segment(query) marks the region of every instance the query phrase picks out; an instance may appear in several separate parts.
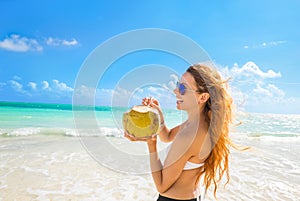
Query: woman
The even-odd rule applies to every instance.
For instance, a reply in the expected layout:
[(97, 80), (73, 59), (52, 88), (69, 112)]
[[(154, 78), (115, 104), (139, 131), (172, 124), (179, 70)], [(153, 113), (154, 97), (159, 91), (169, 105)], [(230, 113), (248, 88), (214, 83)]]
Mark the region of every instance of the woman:
[(125, 137), (132, 141), (146, 141), (148, 146), (152, 176), (156, 187), (159, 193), (158, 201), (187, 200), (197, 200), (199, 197), (198, 185), (201, 178), (205, 187), (205, 191), (212, 185), (214, 188), (214, 194), (216, 197), (216, 192), (220, 181), (225, 172), (227, 176), (227, 183), (229, 180), (228, 167), (229, 145), (232, 145), (229, 139), (229, 125), (231, 122), (232, 100), (227, 91), (227, 83), (222, 81), (221, 77), (217, 71), (209, 67), (202, 64), (197, 64), (188, 68), (186, 72), (182, 75), (181, 81), (177, 83), (177, 87), (174, 91), (177, 99), (177, 109), (186, 111), (188, 115), (187, 120), (181, 124), (171, 129), (164, 125), (164, 118), (160, 107), (158, 101), (152, 98), (144, 98), (142, 103), (158, 110), (160, 115), (162, 127), (158, 135), (163, 142), (173, 142), (169, 148), (166, 160), (162, 163), (157, 153), (157, 139), (156, 135), (149, 139), (138, 139), (125, 132)]

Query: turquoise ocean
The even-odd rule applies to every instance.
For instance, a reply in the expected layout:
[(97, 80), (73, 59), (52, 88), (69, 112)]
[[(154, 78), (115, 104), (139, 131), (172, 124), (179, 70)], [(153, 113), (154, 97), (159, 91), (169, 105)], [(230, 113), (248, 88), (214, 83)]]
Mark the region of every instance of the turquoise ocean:
[[(90, 121), (85, 115), (88, 111), (93, 113), (97, 123), (97, 129), (84, 134), (96, 140), (104, 137), (115, 146), (119, 146), (126, 150), (136, 152), (135, 147), (139, 147), (141, 152), (147, 153), (146, 148), (142, 143), (135, 144), (124, 139), (121, 121), (122, 115), (130, 107), (86, 106), (78, 106), (74, 107), (70, 104), (21, 103), (7, 102), (0, 102), (0, 200), (110, 200), (136, 200), (147, 201), (156, 200), (157, 194), (150, 174), (135, 174), (120, 172), (102, 165), (93, 157), (82, 143), (74, 118), (74, 111), (76, 115), (76, 119), (85, 121), (88, 128)], [(299, 158), (300, 148), (300, 115), (290, 114), (266, 114), (239, 112), (236, 119), (238, 126), (234, 126), (230, 135), (233, 140), (237, 145), (251, 147), (246, 151), (240, 151), (233, 149), (230, 161), (230, 168), (231, 180), (225, 189), (221, 187), (218, 196), (219, 200), (299, 200), (300, 194), (300, 162)], [(167, 126), (172, 127), (183, 121), (186, 116), (179, 111), (171, 109), (163, 109)], [(204, 200), (215, 200), (209, 191)], [(161, 147), (165, 146), (161, 142)]]

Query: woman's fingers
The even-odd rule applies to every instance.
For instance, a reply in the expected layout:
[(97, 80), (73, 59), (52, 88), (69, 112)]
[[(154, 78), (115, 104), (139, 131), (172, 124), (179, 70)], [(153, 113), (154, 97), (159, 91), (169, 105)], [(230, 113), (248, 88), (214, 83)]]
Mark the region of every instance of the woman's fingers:
[(146, 141), (149, 139), (145, 138), (138, 138), (126, 132), (124, 132), (124, 137), (130, 140), (131, 141)]
[(124, 137), (130, 140), (131, 141), (136, 141), (136, 140), (135, 136), (132, 135), (126, 132), (124, 132)]
[(143, 98), (142, 103), (143, 105), (153, 107), (155, 108), (159, 107), (159, 103), (155, 98), (151, 97), (145, 97), (147, 98)]
[(138, 137), (138, 138), (126, 132), (124, 132), (124, 137), (130, 140), (131, 141), (147, 141), (156, 139), (157, 134), (155, 134), (150, 137)]
[(145, 97), (142, 101), (142, 105), (147, 106), (148, 106), (148, 99), (146, 98)]
[(151, 97), (147, 97), (142, 100), (142, 104), (146, 106), (150, 106), (151, 102)]

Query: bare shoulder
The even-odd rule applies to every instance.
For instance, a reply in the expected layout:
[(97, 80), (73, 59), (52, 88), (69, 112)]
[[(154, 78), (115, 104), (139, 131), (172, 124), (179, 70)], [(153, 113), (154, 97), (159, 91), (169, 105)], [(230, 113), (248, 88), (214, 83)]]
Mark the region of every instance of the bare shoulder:
[(207, 158), (211, 151), (211, 140), (208, 131), (208, 124), (201, 122), (203, 123), (199, 123), (197, 129), (193, 128), (192, 128), (187, 136), (190, 138), (192, 138), (192, 142), (190, 147), (190, 151), (192, 154), (194, 156), (200, 159), (201, 161)]
[(208, 130), (208, 126), (203, 126), (205, 127), (201, 127), (198, 132), (197, 135), (194, 146), (193, 146), (195, 155), (196, 154), (198, 154), (199, 159), (202, 161), (206, 159), (211, 152), (212, 148), (212, 145), (210, 136)]

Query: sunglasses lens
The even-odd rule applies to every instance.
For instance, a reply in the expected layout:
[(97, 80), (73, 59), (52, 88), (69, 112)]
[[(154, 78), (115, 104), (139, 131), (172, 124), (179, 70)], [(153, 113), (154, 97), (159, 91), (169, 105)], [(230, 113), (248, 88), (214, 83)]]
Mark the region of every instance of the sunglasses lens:
[(185, 89), (186, 89), (184, 85), (181, 83), (177, 82), (177, 87), (179, 91), (180, 94), (183, 95), (185, 94)]

